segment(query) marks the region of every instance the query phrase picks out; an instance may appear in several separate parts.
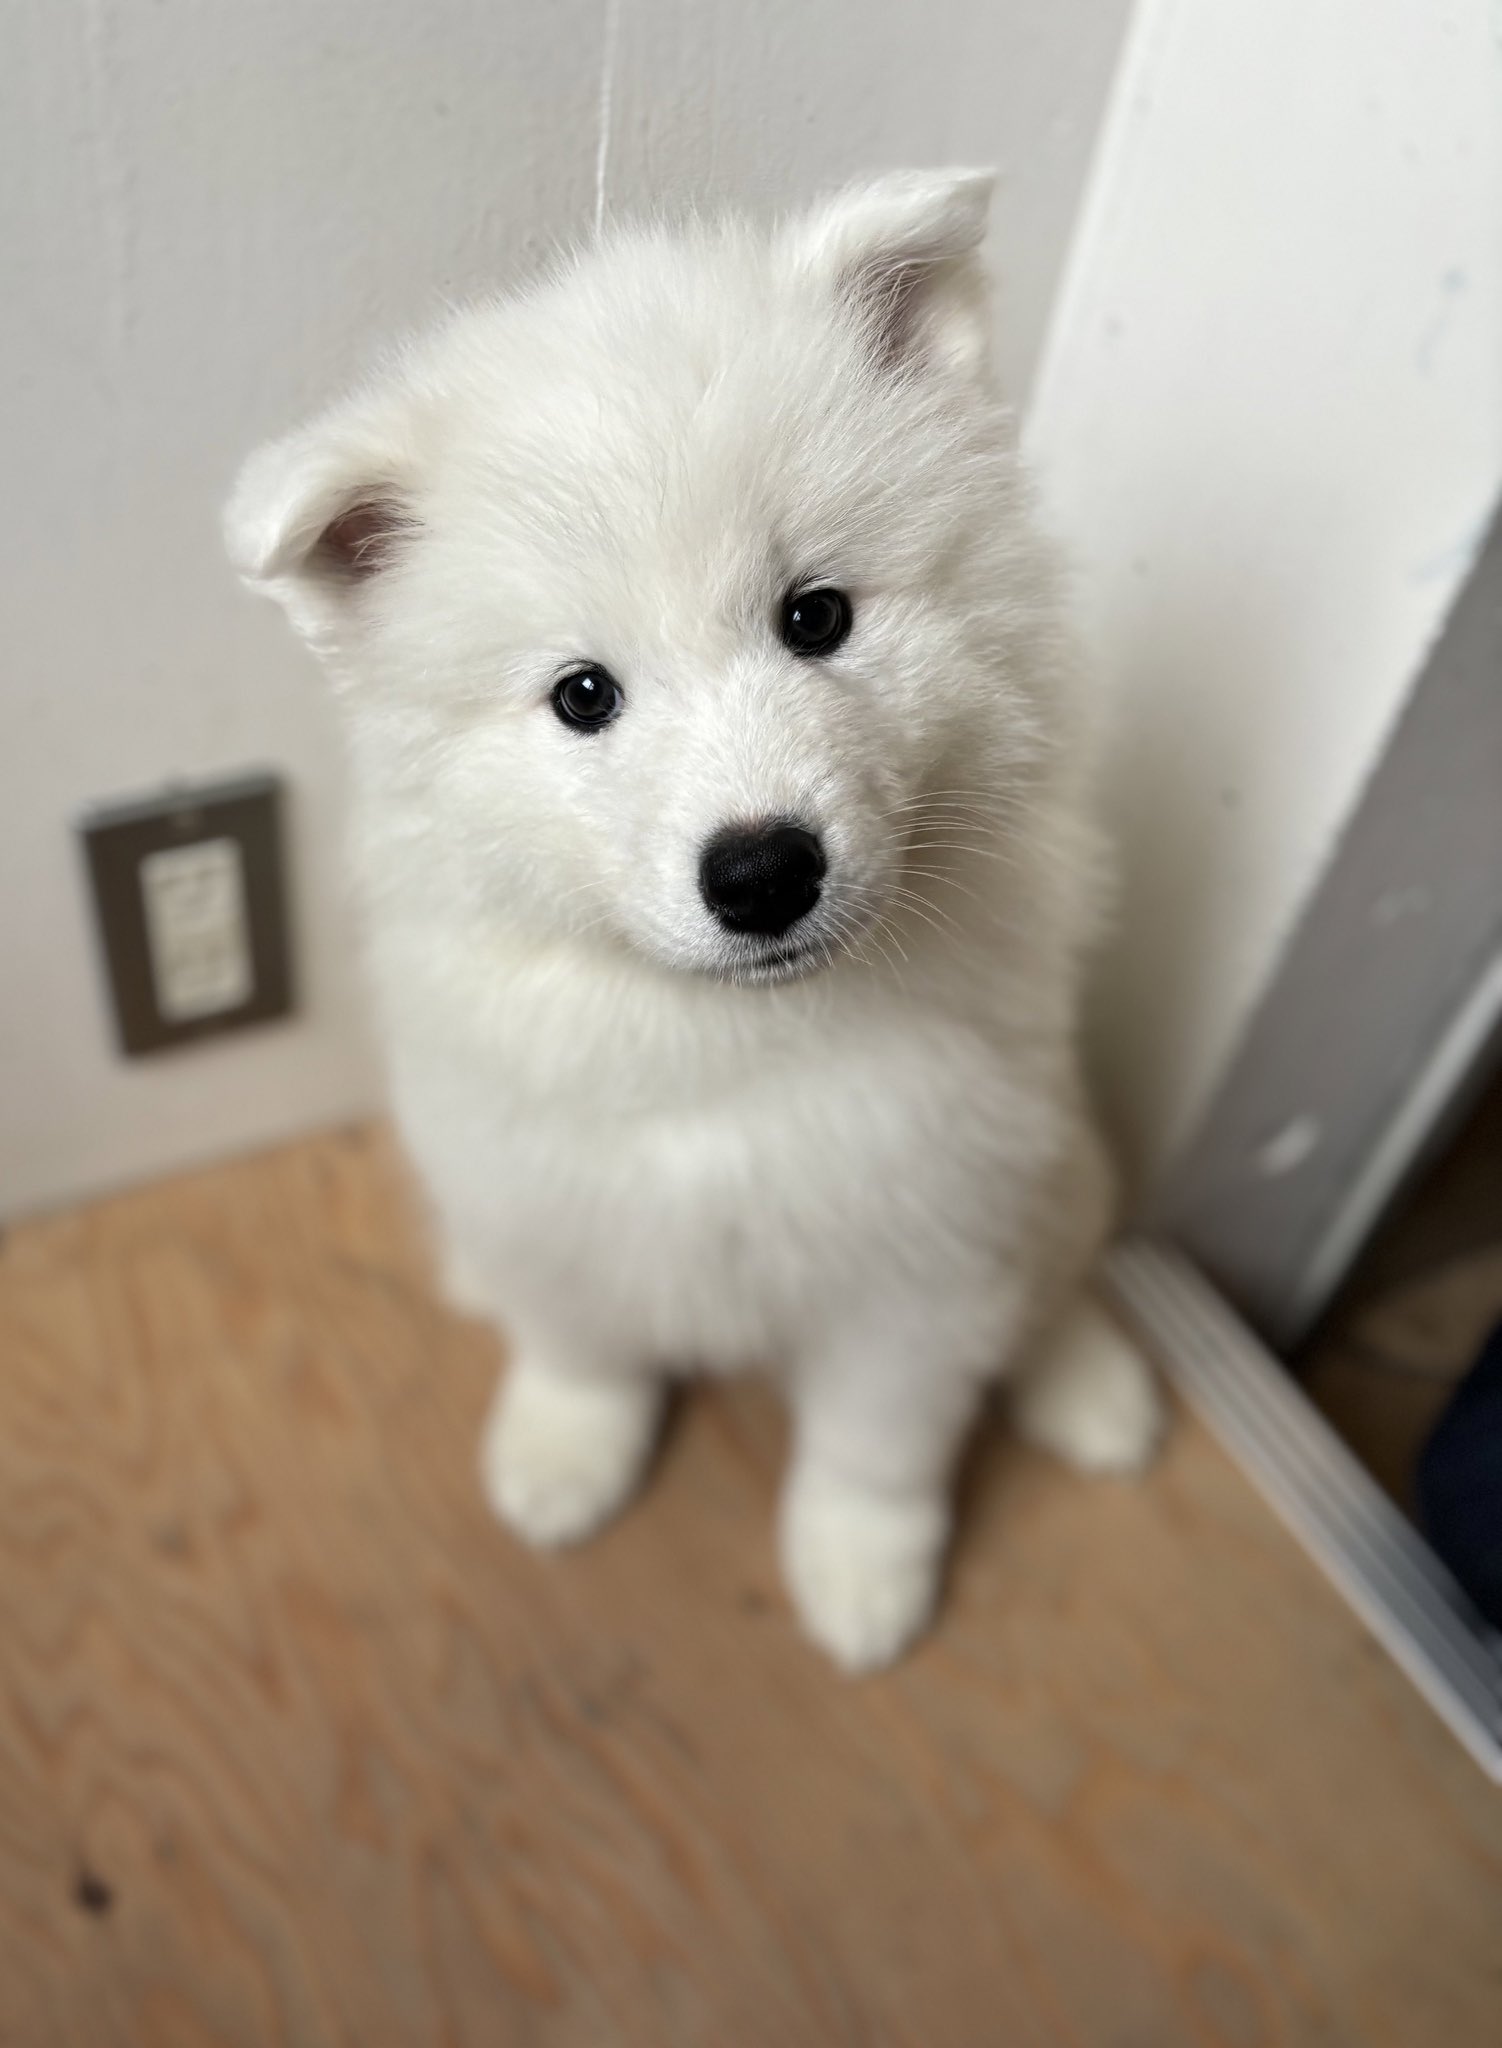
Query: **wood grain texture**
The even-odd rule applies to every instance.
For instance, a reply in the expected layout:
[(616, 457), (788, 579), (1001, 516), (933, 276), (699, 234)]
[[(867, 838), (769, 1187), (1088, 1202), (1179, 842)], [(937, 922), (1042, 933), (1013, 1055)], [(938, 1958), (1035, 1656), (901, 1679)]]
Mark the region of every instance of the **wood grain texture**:
[(757, 1389), (697, 1394), (684, 1406), (649, 1496), (604, 1540), (568, 1558), (526, 1556), (487, 1517), (473, 1479), (476, 1432), (497, 1360), (493, 1339), (436, 1307), (401, 1177), (379, 1132), (309, 1142), (15, 1231), (0, 1251), (0, 2040), (19, 2048), (384, 2048), (384, 2044), (918, 2048), (1488, 2044), (1502, 2038), (1502, 1804), (1197, 1427), (1185, 1423), (1143, 1487), (1075, 1481), (991, 1433), (973, 1461), (955, 1591), (937, 1637), (887, 1678), (842, 1682), (796, 1637), (777, 1585), (770, 1533), (781, 1423)]

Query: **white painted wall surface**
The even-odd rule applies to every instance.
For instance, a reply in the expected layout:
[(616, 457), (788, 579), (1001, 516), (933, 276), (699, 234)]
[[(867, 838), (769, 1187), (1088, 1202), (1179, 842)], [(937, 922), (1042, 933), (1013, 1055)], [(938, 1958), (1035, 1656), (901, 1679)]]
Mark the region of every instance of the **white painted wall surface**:
[[(868, 6), (861, 0), (412, 0), (259, 0), (249, 3), (17, 0), (7, 11), (0, 81), (0, 241), (7, 267), (0, 337), (0, 444), (7, 452), (0, 562), (0, 1213), (14, 1213), (364, 1111), (377, 1093), (334, 858), (339, 776), (332, 726), (318, 681), (277, 618), (236, 589), (218, 551), (217, 506), (243, 453), (338, 386), (373, 339), (423, 316), (437, 294), (484, 286), (591, 224), (602, 163), (607, 209), (694, 197), (782, 201), (860, 169), (947, 160), (994, 161), (1003, 169), (995, 244), (1007, 316), (1006, 365), (1015, 389), (1025, 386), (1114, 60), (1128, 0), (931, 0), (924, 7)], [(151, 1061), (123, 1064), (112, 1054), (69, 821), (90, 801), (261, 764), (290, 777), (302, 1012), (297, 1022)]]
[(1119, 935), (1101, 974), (1096, 1032), (1114, 1120), (1143, 1170), (1161, 1165), (1204, 1104), (1479, 543), (1502, 475), (1502, 12), (1486, 0), (1139, 0), (1035, 392), (1028, 437), (1055, 524), (1073, 547), (1113, 706), (1108, 789), (1126, 871)]

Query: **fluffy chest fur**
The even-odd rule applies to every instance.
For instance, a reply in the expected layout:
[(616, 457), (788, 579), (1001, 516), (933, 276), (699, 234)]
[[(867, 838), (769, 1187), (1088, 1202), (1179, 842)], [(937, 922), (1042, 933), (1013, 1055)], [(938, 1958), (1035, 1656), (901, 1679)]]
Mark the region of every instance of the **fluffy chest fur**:
[(669, 1365), (717, 1370), (780, 1362), (817, 1321), (871, 1298), (883, 1273), (902, 1283), (985, 1285), (1023, 1251), (1038, 1182), (1066, 1147), (1073, 1105), (1054, 1039), (1018, 984), (1009, 1018), (997, 975), (955, 975), (946, 989), (920, 922), (900, 939), (921, 991), (894, 980), (884, 961), (853, 963), (745, 1005), (741, 990), (709, 983), (686, 995), (671, 976), (626, 959), (581, 958), (573, 948), (391, 920), (372, 937), (397, 1109), (452, 1236), (500, 1282), (513, 1315), (563, 1312), (600, 1335), (631, 1329)]

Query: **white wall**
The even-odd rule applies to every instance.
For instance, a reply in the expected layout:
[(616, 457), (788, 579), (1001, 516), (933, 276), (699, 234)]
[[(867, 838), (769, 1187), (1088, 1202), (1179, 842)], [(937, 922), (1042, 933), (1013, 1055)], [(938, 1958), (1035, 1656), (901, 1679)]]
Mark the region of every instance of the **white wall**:
[(1362, 783), (1483, 532), (1502, 472), (1502, 14), (1481, 0), (1139, 0), (1035, 395), (1028, 436), (1056, 523), (1075, 550), (1112, 697), (1115, 731), (1108, 787), (1127, 870), (1120, 933), (1102, 973), (1097, 1032), (1114, 1115), (1141, 1167), (1160, 1165), (1205, 1103), (1296, 913)]
[[(19, 1), (8, 9), (0, 85), (0, 240), (8, 267), (0, 339), (0, 445), (7, 450), (0, 577), (0, 1212), (26, 1209), (364, 1110), (376, 1097), (333, 856), (339, 784), (331, 723), (317, 681), (275, 617), (236, 590), (219, 555), (216, 509), (240, 456), (338, 384), (372, 338), (422, 316), (436, 294), (486, 284), (592, 222), (601, 154), (609, 210), (654, 197), (785, 199), (862, 168), (951, 160), (998, 162), (1003, 172), (996, 239), (1007, 317), (1006, 366), (1017, 390), (1027, 383), (1128, 0), (931, 0), (921, 8), (840, 0), (508, 0), (165, 0)], [(90, 801), (262, 763), (290, 776), (303, 1011), (299, 1022), (146, 1062), (121, 1064), (111, 1052), (69, 822)]]

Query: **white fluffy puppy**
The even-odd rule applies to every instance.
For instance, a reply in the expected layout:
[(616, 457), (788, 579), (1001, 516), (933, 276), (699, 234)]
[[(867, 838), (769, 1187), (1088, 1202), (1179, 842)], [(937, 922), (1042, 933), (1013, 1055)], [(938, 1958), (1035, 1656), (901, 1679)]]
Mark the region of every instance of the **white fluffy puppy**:
[(1160, 1411), (1141, 1362), (1071, 1304), (1108, 1221), (1109, 1183), (1076, 1072), (1077, 984), (1100, 893), (1075, 660), (990, 376), (982, 240), (990, 178), (953, 172), (894, 176), (851, 189), (769, 233), (739, 220), (626, 232), (517, 294), (461, 312), (346, 402), (251, 460), (227, 516), (234, 563), (279, 599), (330, 670), (345, 716), (354, 803), (353, 847), (398, 1122), (430, 1197), (455, 1299), (506, 1326), (513, 1358), (484, 1435), (483, 1481), (499, 1514), (536, 1544), (583, 1538), (628, 1500), (649, 1459), (669, 1376), (765, 1368), (786, 1388), (796, 1440), (781, 1513), (785, 1570), (806, 1629), (850, 1669), (891, 1659), (931, 1615), (947, 1538), (951, 1467), (988, 1381), (1015, 1374), (1023, 1427), (1083, 1464), (1129, 1467), (1150, 1450)]

